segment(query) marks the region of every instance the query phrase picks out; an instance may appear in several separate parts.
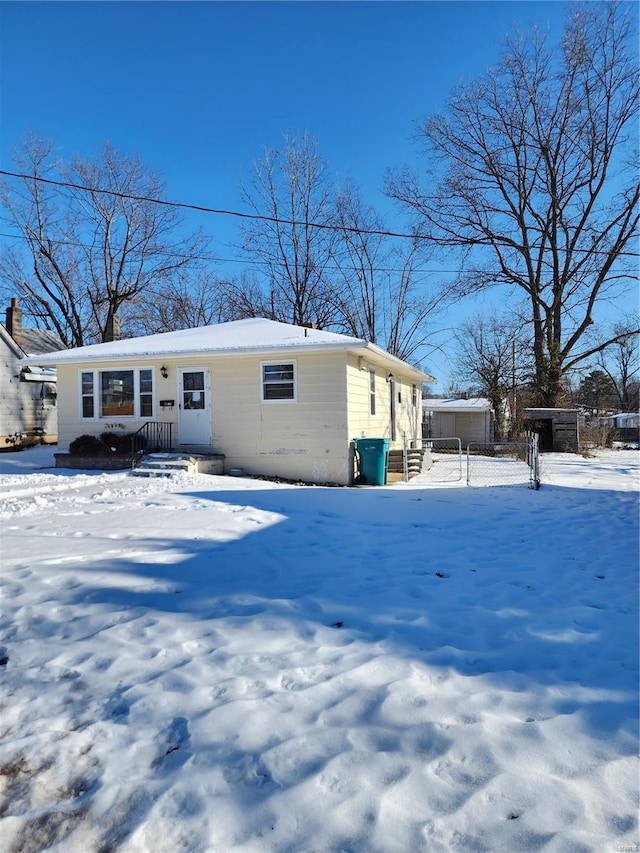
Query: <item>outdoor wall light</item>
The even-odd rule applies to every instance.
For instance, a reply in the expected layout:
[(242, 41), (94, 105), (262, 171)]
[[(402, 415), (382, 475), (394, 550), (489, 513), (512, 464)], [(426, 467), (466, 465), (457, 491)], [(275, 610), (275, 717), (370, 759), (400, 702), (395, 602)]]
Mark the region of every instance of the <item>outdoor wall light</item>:
[(390, 372), (387, 377), (387, 382), (391, 382), (394, 378), (393, 374)]
[(168, 371), (167, 367), (163, 365), (160, 369), (160, 372), (163, 378), (168, 378)]

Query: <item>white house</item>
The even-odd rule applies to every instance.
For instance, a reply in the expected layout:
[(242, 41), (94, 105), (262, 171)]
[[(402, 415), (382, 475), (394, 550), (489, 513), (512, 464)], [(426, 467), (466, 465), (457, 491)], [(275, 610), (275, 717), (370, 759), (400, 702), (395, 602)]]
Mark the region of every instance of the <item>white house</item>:
[(488, 442), (494, 440), (494, 411), (488, 398), (427, 398), (422, 401), (423, 415), (423, 436), (430, 439), (449, 438), (459, 438), (463, 447), (474, 442)]
[(133, 432), (146, 423), (166, 424), (171, 430), (173, 449), (225, 455), (225, 470), (240, 468), (249, 474), (298, 479), (308, 482), (349, 484), (354, 478), (353, 438), (389, 438), (392, 448), (402, 448), (403, 439), (421, 441), (421, 385), (435, 379), (369, 342), (344, 335), (257, 318), (94, 345), (51, 354), (44, 360), (58, 370), (59, 445), (65, 449), (79, 435), (118, 431)]
[(40, 363), (39, 354), (61, 348), (65, 345), (50, 331), (23, 328), (21, 312), (18, 299), (14, 298), (6, 313), (6, 325), (0, 325), (0, 449), (10, 449), (40, 442), (57, 443), (56, 371), (54, 367), (43, 367)]

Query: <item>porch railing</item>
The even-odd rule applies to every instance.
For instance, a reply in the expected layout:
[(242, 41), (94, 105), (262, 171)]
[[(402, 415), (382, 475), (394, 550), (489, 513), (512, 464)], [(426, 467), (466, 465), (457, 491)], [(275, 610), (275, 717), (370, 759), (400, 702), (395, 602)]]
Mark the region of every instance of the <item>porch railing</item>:
[(131, 452), (132, 458), (132, 467), (135, 467), (142, 457), (147, 453), (157, 451), (166, 451), (170, 452), (173, 450), (172, 433), (173, 424), (169, 422), (145, 422), (132, 436), (131, 440), (132, 442)]

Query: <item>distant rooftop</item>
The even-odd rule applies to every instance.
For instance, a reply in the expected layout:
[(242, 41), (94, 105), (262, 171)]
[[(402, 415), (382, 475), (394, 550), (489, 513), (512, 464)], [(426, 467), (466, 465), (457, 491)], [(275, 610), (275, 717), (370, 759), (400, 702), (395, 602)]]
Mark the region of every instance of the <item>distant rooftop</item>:
[(22, 342), (21, 347), (25, 352), (29, 356), (39, 355), (48, 352), (65, 350), (66, 348), (64, 344), (55, 333), (48, 330), (41, 330), (22, 327)]
[(476, 398), (425, 398), (422, 402), (423, 409), (426, 411), (466, 411), (470, 410), (481, 411), (492, 409), (490, 401), (486, 398), (478, 397)]

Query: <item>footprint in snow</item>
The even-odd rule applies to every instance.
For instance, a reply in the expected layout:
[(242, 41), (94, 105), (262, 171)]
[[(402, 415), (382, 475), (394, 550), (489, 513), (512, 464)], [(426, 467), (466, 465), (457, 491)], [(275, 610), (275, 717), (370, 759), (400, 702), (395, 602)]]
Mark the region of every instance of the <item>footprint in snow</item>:
[(161, 734), (156, 757), (153, 761), (151, 766), (156, 768), (162, 765), (176, 769), (181, 766), (187, 761), (191, 754), (189, 746), (190, 741), (189, 720), (184, 717), (176, 717)]
[(128, 688), (126, 687), (118, 687), (112, 694), (107, 701), (104, 708), (104, 719), (110, 719), (114, 722), (120, 724), (125, 724), (129, 715), (130, 709), (130, 705), (124, 694)]

